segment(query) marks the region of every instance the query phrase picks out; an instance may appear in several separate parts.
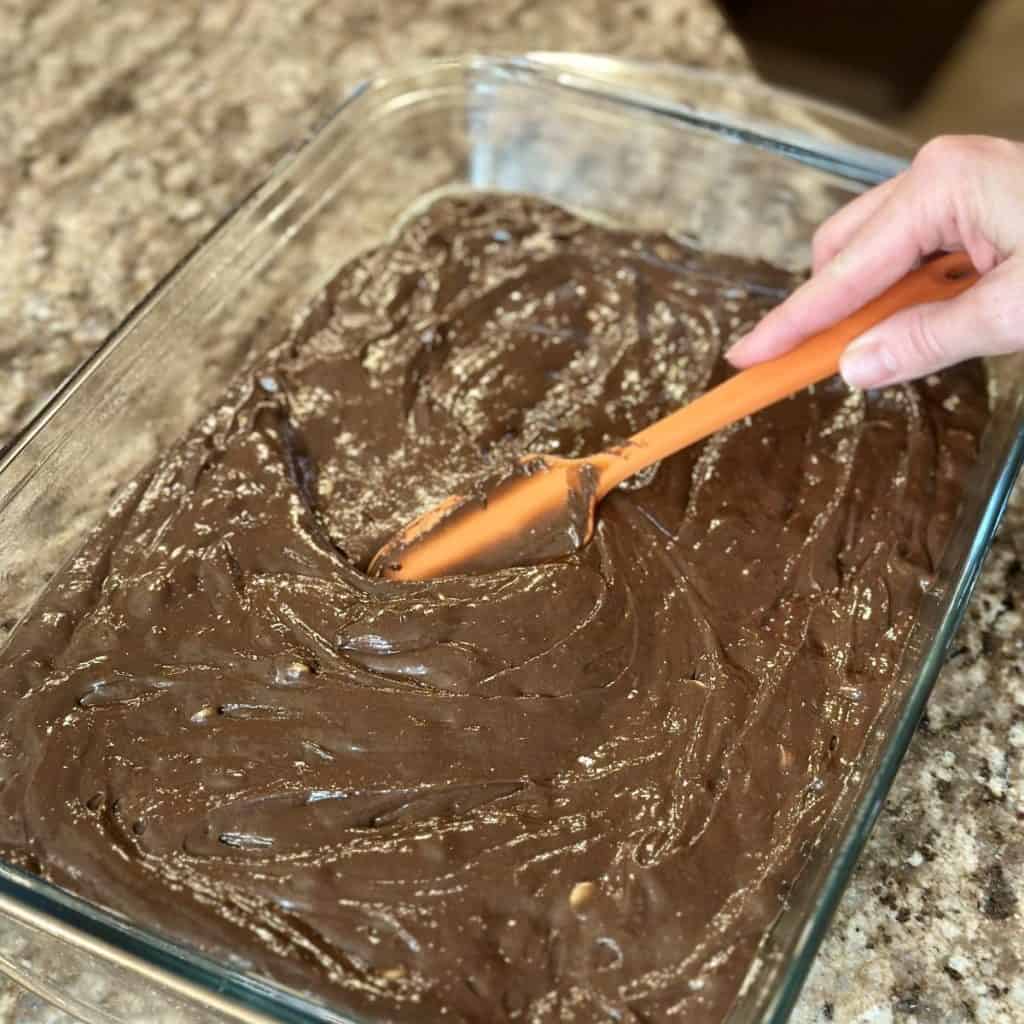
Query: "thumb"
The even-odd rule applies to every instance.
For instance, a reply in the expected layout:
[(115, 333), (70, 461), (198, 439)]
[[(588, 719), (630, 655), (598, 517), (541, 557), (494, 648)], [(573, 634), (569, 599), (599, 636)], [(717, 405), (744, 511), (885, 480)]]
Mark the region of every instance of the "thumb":
[(867, 331), (848, 346), (840, 359), (840, 373), (850, 386), (859, 389), (875, 388), (921, 377), (974, 356), (995, 355), (1024, 348), (1024, 264), (1012, 259), (992, 270), (969, 290), (952, 300), (916, 306), (899, 312)]

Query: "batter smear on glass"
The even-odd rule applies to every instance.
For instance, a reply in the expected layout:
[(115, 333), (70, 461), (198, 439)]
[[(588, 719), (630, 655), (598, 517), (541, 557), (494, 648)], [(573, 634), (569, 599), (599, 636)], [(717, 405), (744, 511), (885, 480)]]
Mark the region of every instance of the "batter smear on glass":
[(388, 243), (344, 266), (303, 323), (117, 502), (79, 555), (56, 579), (0, 657), (2, 848), (6, 858), (135, 920), (368, 1019), (395, 1021), (719, 1021), (733, 1003), (756, 948), (856, 766), (867, 734), (885, 704), (913, 622), (948, 536), (988, 410), (981, 366), (864, 396), (836, 382), (797, 396), (679, 455), (601, 504), (594, 539), (576, 554), (534, 566), (406, 585), (368, 578), (364, 571), (376, 548), (408, 520), (531, 452), (574, 456), (601, 450), (661, 417), (724, 376), (723, 349), (796, 284), (792, 275), (762, 264), (700, 251), (666, 237), (607, 229), (537, 201), (497, 196), (438, 200)]

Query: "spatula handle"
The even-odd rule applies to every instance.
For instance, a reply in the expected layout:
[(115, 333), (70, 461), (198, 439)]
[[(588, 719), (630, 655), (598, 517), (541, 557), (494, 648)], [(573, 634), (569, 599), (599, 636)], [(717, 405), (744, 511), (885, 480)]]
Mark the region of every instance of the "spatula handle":
[(851, 341), (895, 312), (914, 305), (951, 298), (973, 285), (979, 277), (965, 253), (951, 253), (929, 262), (911, 272), (858, 311), (813, 336), (783, 355), (742, 371), (675, 412), (633, 436), (623, 447), (591, 459), (599, 469), (599, 496), (603, 497), (614, 487), (643, 468), (694, 443), (727, 426), (836, 373), (842, 352)]

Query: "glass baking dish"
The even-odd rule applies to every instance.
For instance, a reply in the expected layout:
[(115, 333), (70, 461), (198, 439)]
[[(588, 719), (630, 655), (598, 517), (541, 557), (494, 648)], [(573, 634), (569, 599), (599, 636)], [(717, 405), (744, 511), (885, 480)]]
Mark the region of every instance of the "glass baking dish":
[[(791, 268), (806, 266), (813, 227), (853, 195), (899, 170), (907, 150), (899, 139), (858, 119), (744, 79), (594, 58), (544, 54), (530, 58), (454, 60), (402, 69), (363, 86), (136, 309), (121, 328), (67, 380), (0, 460), (0, 644), (79, 543), (118, 489), (189, 426), (233, 376), (282, 335), (340, 264), (386, 237), (406, 213), (445, 189), (529, 193), (628, 228), (667, 230), (709, 248), (757, 256)], [(993, 367), (993, 417), (936, 584), (926, 596), (893, 695), (864, 751), (860, 770), (759, 948), (728, 1022), (785, 1021), (913, 732), (969, 595), (1023, 456), (1022, 361), (1009, 357)], [(0, 970), (85, 1021), (179, 1020), (346, 1021), (329, 1007), (197, 953), (151, 930), (150, 923), (127, 921), (10, 866), (0, 864)]]

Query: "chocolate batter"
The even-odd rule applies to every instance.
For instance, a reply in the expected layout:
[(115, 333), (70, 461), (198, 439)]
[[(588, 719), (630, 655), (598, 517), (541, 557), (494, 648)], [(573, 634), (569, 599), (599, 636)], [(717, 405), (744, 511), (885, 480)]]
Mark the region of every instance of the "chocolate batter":
[(19, 629), (2, 657), (2, 846), (6, 857), (92, 900), (367, 1018), (394, 1021), (719, 1021), (733, 1002), (754, 950), (854, 770), (867, 733), (885, 703), (923, 591), (943, 550), (987, 412), (980, 367), (863, 397), (835, 382), (790, 400), (662, 464), (656, 473), (602, 502), (593, 540), (579, 552), (541, 565), (408, 585), (370, 578), (363, 571), (379, 545), (412, 517), (531, 452), (577, 455), (607, 447), (676, 407), (725, 373), (720, 351), (795, 284), (784, 272), (655, 237), (608, 230), (536, 201), (495, 197), (443, 200), (405, 225), (396, 239), (342, 269), (302, 326), (125, 495)]

